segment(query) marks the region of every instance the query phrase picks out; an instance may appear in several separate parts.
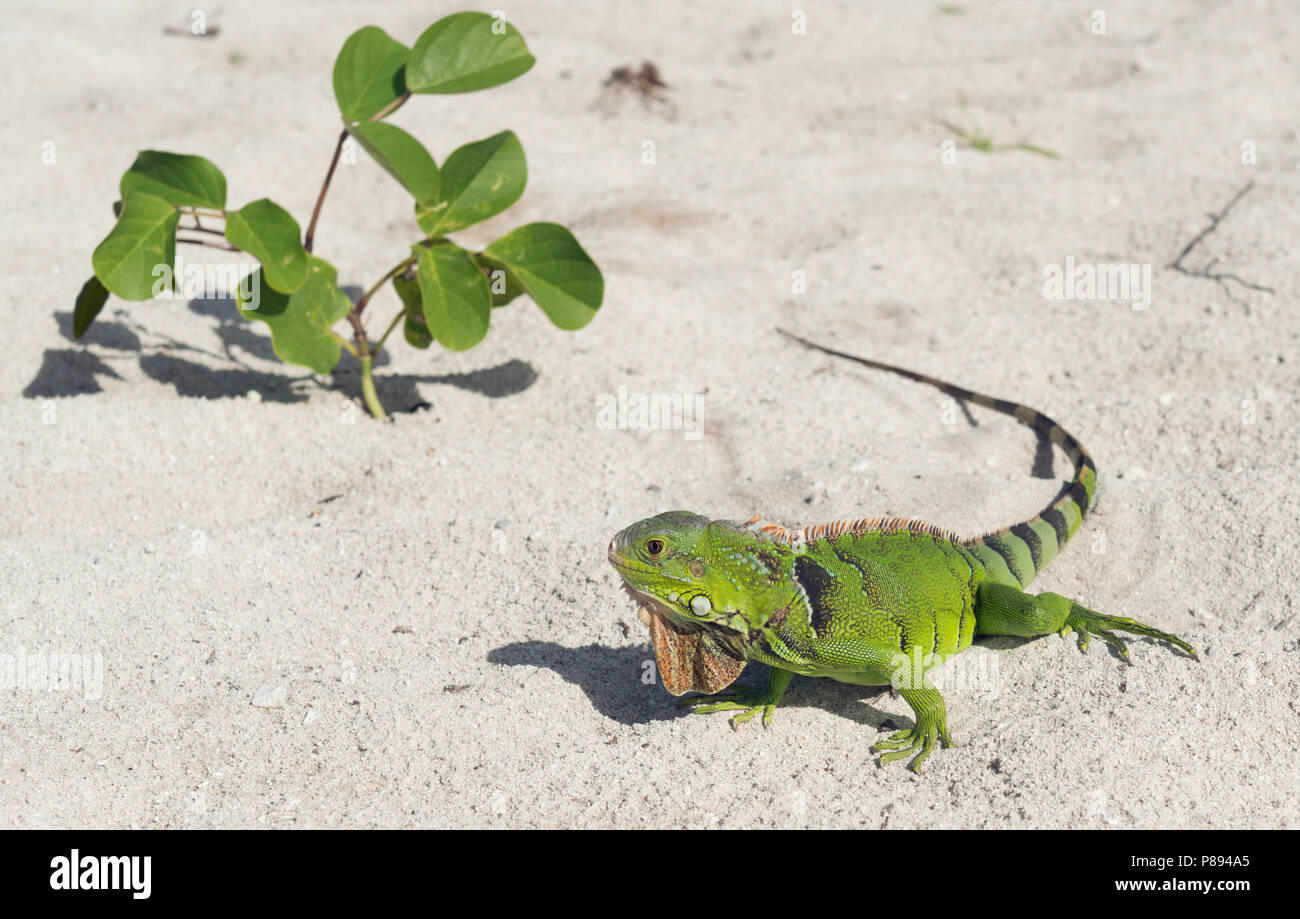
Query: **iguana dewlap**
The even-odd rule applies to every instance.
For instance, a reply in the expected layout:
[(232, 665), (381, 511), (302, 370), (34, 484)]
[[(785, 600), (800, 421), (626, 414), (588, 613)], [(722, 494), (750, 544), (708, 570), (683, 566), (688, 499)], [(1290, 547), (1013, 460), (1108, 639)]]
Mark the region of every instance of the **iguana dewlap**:
[[(615, 535), (608, 554), (650, 630), (661, 679), (670, 693), (704, 692), (678, 702), (696, 712), (738, 710), (732, 726), (761, 714), (766, 725), (795, 673), (864, 685), (895, 685), (914, 712), (916, 725), (872, 746), (883, 764), (916, 753), (909, 765), (918, 772), (937, 741), (951, 747), (943, 697), (928, 679), (898, 679), (912, 670), (899, 664), (923, 658), (929, 666), (968, 647), (975, 635), (1034, 636), (1075, 631), (1084, 650), (1092, 633), (1101, 637), (1127, 661), (1129, 651), (1117, 631), (1163, 639), (1196, 657), (1194, 649), (1180, 638), (1129, 619), (1100, 614), (1056, 593), (1029, 594), (1022, 591), (1078, 530), (1094, 499), (1096, 468), (1079, 441), (1046, 416), (1026, 406), (981, 395), (921, 374), (794, 339), (809, 347), (935, 386), (946, 394), (1011, 416), (1042, 433), (1068, 454), (1074, 465), (1074, 478), (1050, 506), (1026, 522), (973, 539), (963, 539), (935, 526), (905, 519), (860, 519), (788, 532), (755, 518), (744, 525), (677, 510), (639, 521)], [(770, 666), (767, 684), (759, 689), (726, 690), (751, 660)]]

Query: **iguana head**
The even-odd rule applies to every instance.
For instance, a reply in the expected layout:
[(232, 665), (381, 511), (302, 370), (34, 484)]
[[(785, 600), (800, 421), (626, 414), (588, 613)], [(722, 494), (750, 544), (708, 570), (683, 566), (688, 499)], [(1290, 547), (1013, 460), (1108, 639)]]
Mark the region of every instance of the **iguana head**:
[(609, 545), (609, 560), (622, 577), (625, 588), (640, 602), (642, 619), (650, 625), (661, 677), (668, 689), (676, 694), (694, 690), (713, 692), (734, 680), (744, 665), (744, 653), (751, 631), (762, 626), (789, 598), (790, 549), (761, 539), (737, 524), (711, 520), (690, 512), (672, 511), (637, 522), (617, 534)]

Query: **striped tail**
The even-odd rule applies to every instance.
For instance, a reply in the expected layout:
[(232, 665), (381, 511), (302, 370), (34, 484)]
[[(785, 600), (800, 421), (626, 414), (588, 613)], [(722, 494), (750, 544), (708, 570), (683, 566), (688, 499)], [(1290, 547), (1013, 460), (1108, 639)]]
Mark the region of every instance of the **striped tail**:
[(1078, 529), (1094, 501), (1096, 471), (1093, 461), (1080, 442), (1049, 417), (1027, 406), (983, 395), (907, 369), (852, 355), (813, 343), (778, 328), (781, 334), (809, 348), (931, 385), (960, 401), (973, 403), (1013, 417), (1043, 435), (1066, 452), (1074, 466), (1073, 479), (1047, 508), (1031, 519), (962, 543), (985, 567), (994, 580), (1023, 589), (1054, 558)]

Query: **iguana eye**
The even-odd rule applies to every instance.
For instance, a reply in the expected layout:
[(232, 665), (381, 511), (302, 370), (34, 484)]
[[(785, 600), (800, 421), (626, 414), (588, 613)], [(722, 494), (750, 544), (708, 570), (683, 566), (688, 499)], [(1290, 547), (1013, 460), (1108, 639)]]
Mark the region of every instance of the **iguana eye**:
[(652, 557), (656, 557), (663, 553), (665, 548), (665, 544), (663, 540), (658, 538), (650, 538), (645, 545), (646, 550)]

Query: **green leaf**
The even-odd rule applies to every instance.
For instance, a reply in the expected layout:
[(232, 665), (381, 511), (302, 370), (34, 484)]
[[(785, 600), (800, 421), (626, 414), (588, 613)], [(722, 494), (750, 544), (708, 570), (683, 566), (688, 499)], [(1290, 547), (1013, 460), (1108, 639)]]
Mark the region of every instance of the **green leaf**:
[(115, 218), (120, 216), (122, 205), (121, 199), (114, 201), (112, 207)]
[(84, 335), (104, 306), (110, 293), (96, 276), (92, 275), (84, 284), (76, 299), (73, 322), (73, 330), (74, 338), (79, 339)]
[(146, 150), (140, 152), (130, 168), (121, 179), (120, 190), (124, 199), (130, 190), (144, 191), (177, 206), (194, 206), (223, 210), (226, 202), (226, 179), (219, 169), (207, 159), (199, 156), (174, 154), (161, 151)]
[(424, 32), (414, 45), (406, 62), (406, 87), (413, 93), (447, 94), (468, 92), (489, 88), (510, 81), (530, 69), (535, 62), (519, 32), (506, 22), (480, 12), (461, 12), (441, 19)]
[(418, 202), (430, 202), (438, 192), (439, 172), (434, 160), (420, 142), (402, 129), (383, 121), (350, 126), (349, 131), (376, 162), (408, 190)]
[(262, 263), (263, 277), (270, 288), (283, 293), (290, 293), (300, 288), (307, 279), (309, 258), (302, 244), (300, 227), (290, 213), (267, 198), (252, 202), (241, 209), (227, 214), (225, 234), (230, 243), (254, 256)]
[(417, 206), (415, 219), (429, 237), (437, 237), (485, 220), (509, 207), (522, 195), (527, 179), (527, 167), (522, 146), (513, 131), (505, 131), (489, 138), (460, 147), (449, 156), (442, 169), (436, 196), (427, 205)]
[(366, 26), (353, 33), (345, 42), (335, 62), (333, 73), (334, 94), (345, 122), (366, 121), (406, 93), (405, 63), (410, 50), (378, 27)]
[(94, 251), (92, 259), (95, 274), (107, 289), (123, 299), (135, 301), (150, 299), (170, 285), (175, 256), (175, 232), (180, 216), (179, 211), (165, 199), (140, 191), (125, 194), (121, 213), (113, 229)]
[(466, 350), (481, 341), (487, 332), (491, 307), (491, 298), (487, 280), (466, 251), (450, 243), (413, 247), (418, 256), (417, 275), (427, 327), (434, 338), (450, 350), (457, 351)]
[[(341, 352), (341, 344), (331, 331), (333, 325), (345, 317), (352, 308), (352, 303), (338, 286), (336, 269), (317, 256), (309, 255), (308, 275), (303, 285), (291, 294), (280, 293), (262, 282), (261, 274), (264, 268), (254, 272), (251, 285), (241, 284), (239, 290), (239, 309), (244, 318), (261, 320), (270, 327), (274, 352), (285, 362), (302, 365), (322, 374), (330, 372), (338, 362)], [(260, 300), (255, 303), (248, 301), (245, 294), (246, 289), (256, 292)]]
[(593, 318), (603, 299), (603, 278), (598, 268), (566, 227), (552, 223), (533, 223), (519, 227), (494, 242), (481, 253), (481, 258), (503, 265), (558, 328), (573, 331), (584, 326)]
[(506, 305), (525, 292), (517, 280), (503, 264), (484, 257), (481, 253), (470, 255), (475, 262), (484, 272), (487, 277), (492, 298), (492, 304), (495, 309)]
[(393, 285), (404, 305), (404, 335), (408, 343), (419, 349), (428, 349), (433, 340), (423, 313), (422, 298), (418, 278), (413, 275), (408, 278), (403, 273), (393, 277)]

